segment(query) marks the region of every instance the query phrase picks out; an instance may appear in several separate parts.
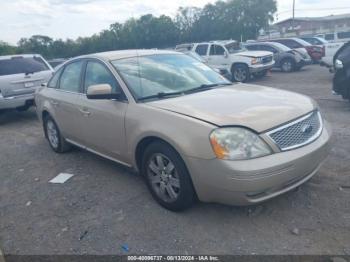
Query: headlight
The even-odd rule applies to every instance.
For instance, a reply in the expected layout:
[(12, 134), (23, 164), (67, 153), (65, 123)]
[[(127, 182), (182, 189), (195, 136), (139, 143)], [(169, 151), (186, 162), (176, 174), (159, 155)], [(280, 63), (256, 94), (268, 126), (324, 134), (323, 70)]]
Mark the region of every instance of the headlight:
[(272, 152), (269, 146), (257, 135), (247, 129), (243, 128), (233, 127), (227, 128), (220, 128), (213, 131), (210, 136), (210, 141), (214, 152), (219, 159), (234, 160), (239, 160), (250, 159), (260, 157), (271, 154)]
[(342, 69), (343, 67), (343, 62), (340, 60), (336, 59), (335, 62), (335, 68), (338, 69)]
[(253, 65), (256, 64), (261, 63), (262, 59), (261, 57), (257, 58), (253, 58), (251, 61), (252, 66)]

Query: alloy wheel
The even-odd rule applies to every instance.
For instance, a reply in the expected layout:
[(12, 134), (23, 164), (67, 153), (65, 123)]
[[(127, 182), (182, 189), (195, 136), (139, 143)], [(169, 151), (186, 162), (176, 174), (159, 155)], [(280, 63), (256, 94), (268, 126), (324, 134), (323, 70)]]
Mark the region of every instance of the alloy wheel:
[(166, 202), (172, 202), (176, 201), (179, 195), (180, 191), (180, 180), (175, 166), (171, 160), (163, 154), (157, 153), (151, 156), (148, 162), (147, 167), (147, 175), (152, 188), (159, 198)]
[(246, 70), (242, 68), (238, 68), (234, 70), (234, 79), (239, 82), (241, 82), (245, 81), (247, 77)]
[(282, 65), (282, 67), (283, 71), (288, 72), (292, 71), (292, 62), (290, 61), (285, 61)]
[(46, 124), (47, 130), (47, 135), (50, 143), (53, 148), (58, 148), (59, 144), (59, 138), (58, 131), (55, 124), (52, 120), (48, 120)]

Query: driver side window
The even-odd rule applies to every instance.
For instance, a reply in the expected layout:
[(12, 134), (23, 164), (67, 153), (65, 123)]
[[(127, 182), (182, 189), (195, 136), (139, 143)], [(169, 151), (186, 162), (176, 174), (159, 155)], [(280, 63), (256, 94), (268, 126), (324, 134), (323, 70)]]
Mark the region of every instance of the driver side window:
[(211, 57), (213, 55), (219, 55), (221, 56), (225, 54), (225, 51), (223, 47), (218, 45), (213, 45), (215, 44), (211, 45), (210, 49), (210, 53)]
[(115, 92), (120, 91), (120, 87), (117, 82), (115, 78), (112, 74), (105, 66), (98, 62), (89, 61), (86, 67), (85, 80), (84, 89), (86, 93), (88, 87), (93, 85), (104, 84), (109, 84), (112, 88), (112, 93), (117, 93)]

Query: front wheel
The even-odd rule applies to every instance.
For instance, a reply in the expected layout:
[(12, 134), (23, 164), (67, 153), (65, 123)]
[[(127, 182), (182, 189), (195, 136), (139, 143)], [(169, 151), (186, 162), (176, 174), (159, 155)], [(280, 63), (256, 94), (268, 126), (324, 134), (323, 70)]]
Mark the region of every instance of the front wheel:
[(241, 64), (237, 65), (235, 65), (233, 66), (231, 71), (232, 75), (232, 80), (238, 82), (247, 82), (250, 78), (250, 74), (248, 66)]
[(195, 200), (195, 193), (190, 176), (184, 162), (178, 153), (170, 146), (163, 142), (155, 142), (147, 147), (143, 156), (141, 171), (145, 178), (148, 187), (154, 199), (162, 206), (172, 211), (181, 211), (192, 206)]
[(295, 70), (295, 62), (291, 59), (284, 59), (281, 63), (281, 70), (284, 72), (291, 72)]

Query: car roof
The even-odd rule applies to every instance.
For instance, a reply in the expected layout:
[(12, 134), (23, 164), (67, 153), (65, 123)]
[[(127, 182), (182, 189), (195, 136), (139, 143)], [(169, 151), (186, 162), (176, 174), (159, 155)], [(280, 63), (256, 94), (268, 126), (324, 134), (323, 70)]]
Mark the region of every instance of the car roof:
[(112, 51), (97, 53), (80, 56), (77, 58), (98, 58), (103, 60), (108, 61), (116, 60), (125, 58), (138, 57), (150, 55), (167, 54), (182, 54), (179, 52), (167, 50), (147, 49), (133, 49), (131, 50), (126, 50)]

